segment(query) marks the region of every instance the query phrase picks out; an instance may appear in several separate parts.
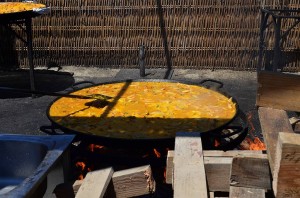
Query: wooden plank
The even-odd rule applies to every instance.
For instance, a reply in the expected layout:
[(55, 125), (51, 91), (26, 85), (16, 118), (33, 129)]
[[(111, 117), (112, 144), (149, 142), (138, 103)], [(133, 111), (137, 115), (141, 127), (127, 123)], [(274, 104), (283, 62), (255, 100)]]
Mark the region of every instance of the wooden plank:
[(288, 74), (281, 73), (275, 72), (268, 72), (264, 71), (258, 73), (258, 85), (256, 103), (257, 106), (261, 106), (292, 111), (296, 111), (300, 112), (300, 75)]
[(68, 183), (63, 183), (59, 184), (54, 188), (53, 193), (54, 193), (56, 198), (74, 198), (75, 196), (75, 194), (73, 190), (72, 184), (67, 182)]
[(176, 198), (187, 197), (192, 198), (197, 197), (203, 198), (208, 197), (208, 193), (207, 188), (206, 179), (202, 149), (202, 144), (200, 136), (200, 133), (192, 132), (180, 132), (176, 133), (175, 144), (174, 167), (174, 197)]
[[(132, 197), (146, 195), (153, 193), (154, 193), (155, 189), (155, 180), (154, 180), (152, 175), (151, 166), (149, 165), (146, 165), (129, 169), (114, 172), (112, 179), (104, 196), (105, 197)], [(73, 188), (75, 195), (77, 189), (80, 189), (80, 187), (85, 180), (86, 179), (82, 180), (76, 180), (74, 184), (73, 183)]]
[(216, 192), (216, 191), (229, 192), (230, 180), (230, 171), (232, 162), (232, 158), (230, 157), (205, 157), (204, 160), (205, 166), (205, 170), (207, 181), (208, 190)]
[(277, 147), (273, 177), (273, 187), (276, 197), (280, 197), (299, 198), (300, 196), (300, 139), (300, 135), (293, 133), (288, 133), (280, 132), (279, 134)]
[(242, 187), (251, 188), (262, 189), (271, 190), (271, 174), (270, 172), (268, 159), (251, 158), (247, 157), (234, 157), (232, 163), (230, 181), (230, 186)]
[(86, 176), (76, 195), (76, 198), (87, 198), (85, 197), (92, 198), (96, 198), (103, 197), (105, 193), (109, 183), (111, 180), (113, 174), (113, 170), (110, 166), (110, 168), (103, 169), (95, 171), (89, 172)]
[(296, 133), (300, 133), (300, 122), (298, 122), (295, 124), (294, 131)]
[(169, 150), (167, 155), (166, 166), (166, 183), (169, 184), (173, 184), (173, 169), (174, 165), (173, 161), (174, 157), (174, 152), (173, 150)]
[(293, 117), (289, 118), (289, 121), (292, 126), (299, 122), (300, 120), (300, 118), (296, 117)]
[(242, 198), (240, 197), (247, 198), (265, 198), (265, 190), (261, 189), (249, 188), (244, 187), (240, 187), (230, 186), (230, 198)]
[[(229, 151), (223, 152), (225, 151), (212, 151), (204, 151), (204, 159), (205, 171), (207, 180), (207, 184), (209, 191), (217, 192), (215, 191), (229, 192), (230, 180), (230, 173), (232, 161), (232, 158), (237, 156), (261, 158), (262, 159), (267, 159), (267, 155), (262, 153), (262, 151), (243, 151), (239, 150)], [(166, 171), (166, 181), (168, 184), (172, 184), (173, 176), (173, 165), (174, 151), (170, 150), (172, 151), (168, 151)]]
[(203, 150), (204, 157), (235, 157), (239, 156), (250, 157), (254, 157), (258, 158), (260, 157), (264, 158), (265, 156), (262, 152), (261, 150), (232, 150), (228, 151), (212, 150), (205, 150), (204, 152)]
[(105, 197), (118, 197), (116, 198), (125, 197), (135, 197), (144, 195), (148, 195), (155, 192), (155, 180), (153, 179), (151, 167), (150, 165), (145, 165), (143, 166), (137, 167), (129, 169), (118, 171), (113, 174), (112, 181), (112, 185), (113, 189), (108, 191), (115, 193), (113, 195), (111, 194), (106, 194)]
[(76, 195), (78, 191), (84, 180), (76, 180), (73, 184), (73, 186), (72, 184), (74, 194)]
[(274, 163), (275, 151), (278, 137), (278, 133), (283, 131), (286, 132), (293, 133), (293, 130), (286, 112), (287, 111), (275, 109), (263, 107), (259, 107), (258, 111), (261, 128), (264, 139), (264, 143), (266, 144), (268, 157), (272, 173), (273, 173)]
[(293, 117), (289, 118), (289, 120), (294, 129), (295, 134), (296, 133), (300, 133), (300, 117)]

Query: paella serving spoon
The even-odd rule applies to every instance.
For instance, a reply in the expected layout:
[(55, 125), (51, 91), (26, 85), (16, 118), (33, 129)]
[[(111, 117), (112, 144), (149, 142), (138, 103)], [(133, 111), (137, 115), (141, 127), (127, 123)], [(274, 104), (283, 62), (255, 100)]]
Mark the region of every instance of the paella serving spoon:
[(85, 95), (77, 95), (62, 93), (52, 92), (40, 91), (34, 90), (36, 91), (26, 89), (22, 89), (5, 87), (0, 87), (0, 90), (5, 91), (13, 92), (24, 93), (40, 95), (56, 96), (60, 97), (64, 97), (82, 99), (92, 99), (104, 101), (107, 101), (113, 98), (113, 97), (108, 96), (101, 94), (94, 94), (83, 96)]

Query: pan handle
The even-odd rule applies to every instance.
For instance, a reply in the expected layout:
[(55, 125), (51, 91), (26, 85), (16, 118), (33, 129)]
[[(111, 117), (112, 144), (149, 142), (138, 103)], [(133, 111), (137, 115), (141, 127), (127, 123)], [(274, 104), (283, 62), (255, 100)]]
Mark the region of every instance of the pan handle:
[(214, 84), (215, 85), (205, 86), (208, 88), (213, 90), (217, 90), (221, 89), (224, 85), (223, 83), (217, 80), (211, 79), (205, 79), (201, 81), (200, 80), (199, 84), (203, 85), (203, 87), (206, 82), (210, 82)]
[(236, 138), (227, 143), (221, 144), (220, 146), (216, 147), (216, 149), (226, 151), (231, 150), (235, 148), (245, 139), (248, 134), (248, 127), (244, 127), (246, 128), (242, 128), (242, 130), (238, 130), (236, 131), (237, 133), (234, 132), (235, 134), (240, 133)]
[(234, 131), (231, 133), (222, 135), (218, 133), (212, 133), (211, 135), (215, 137), (216, 138), (223, 138), (230, 137), (236, 134), (239, 134), (236, 138), (232, 139), (227, 143), (224, 143), (215, 148), (215, 149), (224, 151), (231, 150), (235, 148), (245, 139), (248, 134), (248, 131), (249, 127), (247, 123), (247, 119), (245, 114), (244, 112), (239, 110), (238, 114), (238, 118), (241, 120), (239, 122), (242, 124), (235, 126), (237, 125), (229, 125), (224, 128), (227, 129), (231, 129)]
[(52, 135), (60, 135), (65, 133), (63, 132), (58, 132), (56, 131), (60, 129), (59, 128), (55, 128), (52, 124), (51, 126), (42, 126), (40, 127), (40, 131), (41, 131), (47, 134)]
[(88, 84), (95, 85), (95, 83), (91, 81), (82, 81), (74, 83), (71, 87), (73, 90), (77, 90), (81, 88), (77, 88), (76, 86), (84, 84)]

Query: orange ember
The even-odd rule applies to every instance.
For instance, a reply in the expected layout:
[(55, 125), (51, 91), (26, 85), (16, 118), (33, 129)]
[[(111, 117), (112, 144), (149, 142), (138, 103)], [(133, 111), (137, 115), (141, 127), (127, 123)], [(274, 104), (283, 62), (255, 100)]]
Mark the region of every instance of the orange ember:
[(89, 149), (92, 153), (93, 152), (98, 149), (98, 150), (104, 148), (104, 146), (95, 144), (91, 144), (89, 145)]
[(253, 140), (250, 138), (245, 138), (245, 139), (240, 145), (241, 149), (244, 150), (266, 150), (266, 147), (264, 143), (257, 137), (256, 136)]
[(154, 148), (153, 150), (157, 158), (160, 158), (161, 157), (161, 153), (157, 151), (158, 150)]
[(166, 166), (164, 169), (164, 182), (166, 182)]
[(78, 167), (83, 171), (84, 170), (86, 165), (85, 164), (84, 162), (77, 162), (76, 165), (76, 167)]
[(251, 138), (245, 138), (245, 139), (240, 145), (241, 149), (246, 150), (266, 150), (266, 146), (265, 145), (258, 137), (254, 137), (253, 133), (255, 130), (255, 128), (253, 122), (252, 123), (253, 113), (251, 112), (250, 111), (247, 115), (247, 123), (248, 123), (250, 127), (249, 128), (249, 136), (250, 134)]
[(84, 177), (81, 173), (78, 177), (78, 180), (83, 180), (84, 178)]
[(88, 168), (87, 166), (87, 171), (90, 172), (94, 170), (95, 168), (94, 169), (94, 164), (91, 164)]
[(253, 136), (253, 132), (255, 131), (255, 128), (252, 122), (252, 118), (253, 116), (251, 112), (247, 114), (247, 120), (250, 127), (249, 134)]
[(253, 141), (253, 142), (248, 143), (250, 144), (250, 150), (266, 150), (266, 147), (264, 143), (262, 142), (261, 141), (258, 137), (255, 137)]
[(214, 146), (217, 147), (221, 144), (220, 143), (216, 138), (214, 141)]

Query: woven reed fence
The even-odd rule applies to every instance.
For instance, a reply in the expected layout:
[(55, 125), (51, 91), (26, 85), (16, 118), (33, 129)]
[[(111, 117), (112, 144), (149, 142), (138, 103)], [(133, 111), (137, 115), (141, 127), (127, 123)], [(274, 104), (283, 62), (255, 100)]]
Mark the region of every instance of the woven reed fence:
[[(37, 2), (43, 3), (51, 7), (51, 13), (35, 18), (33, 22), (33, 28), (34, 62), (35, 66), (45, 66), (51, 62), (59, 65), (92, 66), (104, 68), (138, 68), (138, 50), (140, 45), (146, 45), (146, 56), (145, 60), (146, 68), (171, 68), (194, 69), (221, 69), (244, 70), (255, 70), (258, 60), (260, 15), (259, 6), (299, 8), (300, 0), (176, 0), (63, 0), (41, 0)], [(289, 35), (285, 48), (290, 54), (286, 62), (285, 71), (300, 71), (298, 56), (300, 30), (296, 26)], [(23, 43), (16, 39), (14, 45), (16, 50), (2, 50), (1, 55), (7, 57), (15, 57), (19, 67), (27, 67), (26, 50)], [(272, 54), (272, 43), (274, 39), (271, 29), (268, 33), (267, 51), (265, 63)], [(284, 27), (290, 25), (285, 23)]]

